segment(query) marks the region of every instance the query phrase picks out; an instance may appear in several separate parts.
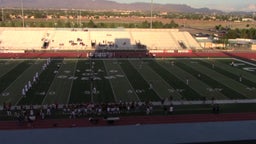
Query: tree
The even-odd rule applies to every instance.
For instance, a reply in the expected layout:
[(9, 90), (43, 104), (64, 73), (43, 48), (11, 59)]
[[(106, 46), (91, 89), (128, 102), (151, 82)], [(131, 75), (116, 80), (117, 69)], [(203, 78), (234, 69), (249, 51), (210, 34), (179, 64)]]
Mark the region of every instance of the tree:
[(58, 20), (56, 26), (59, 27), (64, 27), (64, 22), (60, 20)]
[(217, 30), (221, 30), (222, 26), (223, 25), (216, 25), (215, 28)]
[(154, 21), (156, 22), (153, 22), (152, 26), (153, 24), (153, 28), (163, 28), (163, 23), (159, 21)]
[(102, 23), (98, 23), (98, 27), (101, 28), (105, 28), (106, 26), (106, 24), (101, 22)]
[(4, 22), (0, 22), (0, 26), (2, 27), (5, 27), (6, 25), (6, 23)]
[(164, 25), (164, 28), (177, 28), (179, 25), (172, 20), (171, 22)]
[(91, 20), (90, 20), (87, 25), (89, 28), (96, 28), (97, 27), (95, 23)]
[(44, 22), (40, 22), (40, 27), (45, 27), (45, 23)]
[(143, 23), (142, 21), (141, 28), (149, 28), (150, 27), (150, 23), (148, 21), (144, 21)]
[(69, 21), (65, 23), (65, 27), (71, 28), (72, 26), (73, 28), (73, 24)]

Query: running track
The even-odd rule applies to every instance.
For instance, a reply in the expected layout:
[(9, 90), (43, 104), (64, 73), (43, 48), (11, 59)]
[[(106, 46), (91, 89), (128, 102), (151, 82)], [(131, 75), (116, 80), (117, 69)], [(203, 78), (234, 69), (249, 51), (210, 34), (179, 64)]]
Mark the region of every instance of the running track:
[(187, 123), (210, 122), (218, 122), (237, 121), (256, 120), (256, 113), (234, 113), (230, 114), (193, 114), (179, 115), (157, 116), (138, 116), (120, 117), (120, 120), (116, 121), (115, 122), (111, 124), (102, 118), (99, 118), (98, 124), (94, 124), (89, 121), (88, 118), (68, 119), (53, 119), (37, 120), (32, 123), (20, 123), (17, 121), (1, 121), (0, 124), (0, 130), (7, 130), (30, 129), (35, 129), (54, 128), (58, 128), (81, 127), (92, 127), (109, 126), (132, 125), (137, 125), (160, 124), (183, 123)]

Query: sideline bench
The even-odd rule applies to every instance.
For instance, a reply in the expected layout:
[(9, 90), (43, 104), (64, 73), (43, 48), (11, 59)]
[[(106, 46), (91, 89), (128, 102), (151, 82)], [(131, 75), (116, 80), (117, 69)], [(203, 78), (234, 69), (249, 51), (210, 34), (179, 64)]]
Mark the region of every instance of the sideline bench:
[(104, 118), (105, 122), (106, 120), (108, 124), (112, 124), (116, 121), (119, 121), (121, 119), (118, 117), (108, 117)]

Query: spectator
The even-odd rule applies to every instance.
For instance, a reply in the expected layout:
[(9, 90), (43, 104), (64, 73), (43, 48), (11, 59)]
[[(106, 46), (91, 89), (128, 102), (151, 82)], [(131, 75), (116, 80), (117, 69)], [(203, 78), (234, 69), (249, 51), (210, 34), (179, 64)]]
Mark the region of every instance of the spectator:
[(170, 105), (169, 109), (169, 113), (172, 114), (174, 110), (174, 109), (173, 105)]

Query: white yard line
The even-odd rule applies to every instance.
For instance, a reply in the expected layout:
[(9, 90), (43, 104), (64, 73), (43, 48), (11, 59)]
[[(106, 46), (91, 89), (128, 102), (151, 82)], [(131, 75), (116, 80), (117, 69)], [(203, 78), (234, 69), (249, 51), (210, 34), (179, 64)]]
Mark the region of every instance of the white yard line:
[[(135, 63), (131, 62), (130, 62), (131, 64), (136, 70), (142, 78), (146, 81), (148, 85), (150, 85), (150, 81), (147, 81), (149, 80), (145, 78), (142, 74), (144, 72), (139, 72), (143, 70), (139, 70), (137, 66), (136, 68), (136, 61)], [(158, 91), (155, 90), (155, 87), (152, 88), (153, 90), (157, 95), (160, 99), (165, 98), (167, 97), (161, 97), (161, 96)], [(151, 68), (150, 70), (152, 72), (153, 72)], [(140, 62), (142, 61), (138, 61), (138, 63)], [(144, 65), (143, 64), (143, 66), (144, 66)]]
[[(38, 73), (39, 77), (40, 77), (40, 76), (43, 71), (41, 69)], [(17, 101), (15, 105), (17, 105), (19, 102), (23, 97), (20, 97), (18, 101)], [(45, 60), (47, 59), (39, 59), (42, 60), (46, 61)], [(39, 60), (34, 61), (36, 62), (39, 61)]]
[(235, 60), (248, 64), (256, 67), (256, 64), (251, 63), (240, 59), (234, 58)]
[[(121, 72), (125, 75), (125, 79), (126, 79), (130, 87), (139, 101), (141, 101), (139, 97), (134, 89), (132, 85), (128, 79), (126, 75), (120, 65), (118, 64), (119, 67)], [(117, 60), (117, 62), (118, 62), (118, 61)]]
[[(23, 70), (23, 73), (18, 76), (6, 89), (2, 91), (2, 93), (7, 92), (7, 90), (11, 88), (16, 82), (18, 80), (22, 77), (23, 77), (24, 74), (28, 72), (26, 71), (30, 71), (31, 67), (33, 67), (33, 65), (29, 66), (24, 72)], [(20, 97), (15, 104), (16, 106), (22, 97)], [(32, 76), (31, 79), (33, 78)], [(38, 61), (37, 59), (36, 61)], [(20, 89), (20, 91), (21, 91), (21, 90)]]
[[(73, 85), (74, 79), (72, 79), (71, 85), (69, 89), (69, 95), (66, 103), (68, 104), (71, 96), (71, 93)], [(77, 59), (76, 62), (76, 66), (74, 68), (72, 77), (73, 76), (74, 77), (76, 72), (78, 61)]]
[[(8, 73), (15, 68), (20, 64), (25, 61), (23, 60), (21, 61), (20, 61), (17, 63), (13, 65), (12, 66), (10, 69), (5, 72), (4, 72), (0, 74), (0, 78), (6, 74)], [(7, 59), (6, 61), (8, 61)]]
[[(168, 83), (157, 73), (149, 66), (147, 64), (148, 69), (152, 72), (150, 73), (155, 73), (153, 74), (157, 75), (161, 82), (162, 82), (168, 87), (172, 89), (175, 89)], [(147, 81), (148, 84), (150, 84), (148, 80), (144, 78), (144, 76), (138, 71), (141, 71), (137, 68), (135, 66), (135, 70), (136, 68), (137, 70), (143, 78), (146, 82)], [(169, 98), (167, 97), (161, 97), (158, 91), (154, 89), (156, 88), (153, 87), (153, 89), (160, 98)], [(180, 93), (176, 92), (175, 91), (175, 95), (180, 97), (181, 99), (182, 95)], [(132, 64), (133, 66), (135, 65), (133, 64)], [(169, 95), (171, 95), (170, 93)]]
[[(117, 97), (115, 92), (113, 88), (113, 84), (112, 84), (111, 80), (108, 80), (110, 84), (114, 97), (116, 102), (117, 102)], [(107, 74), (108, 76), (110, 74), (106, 67), (105, 62), (104, 60), (103, 62), (104, 66)]]
[[(49, 87), (47, 92), (42, 102), (43, 105), (45, 105), (45, 102), (46, 98), (48, 95), (54, 82), (54, 81), (58, 75), (58, 73), (57, 73), (51, 83), (50, 87)], [(63, 60), (60, 67), (59, 66), (58, 72), (63, 66), (63, 64), (64, 60)]]

